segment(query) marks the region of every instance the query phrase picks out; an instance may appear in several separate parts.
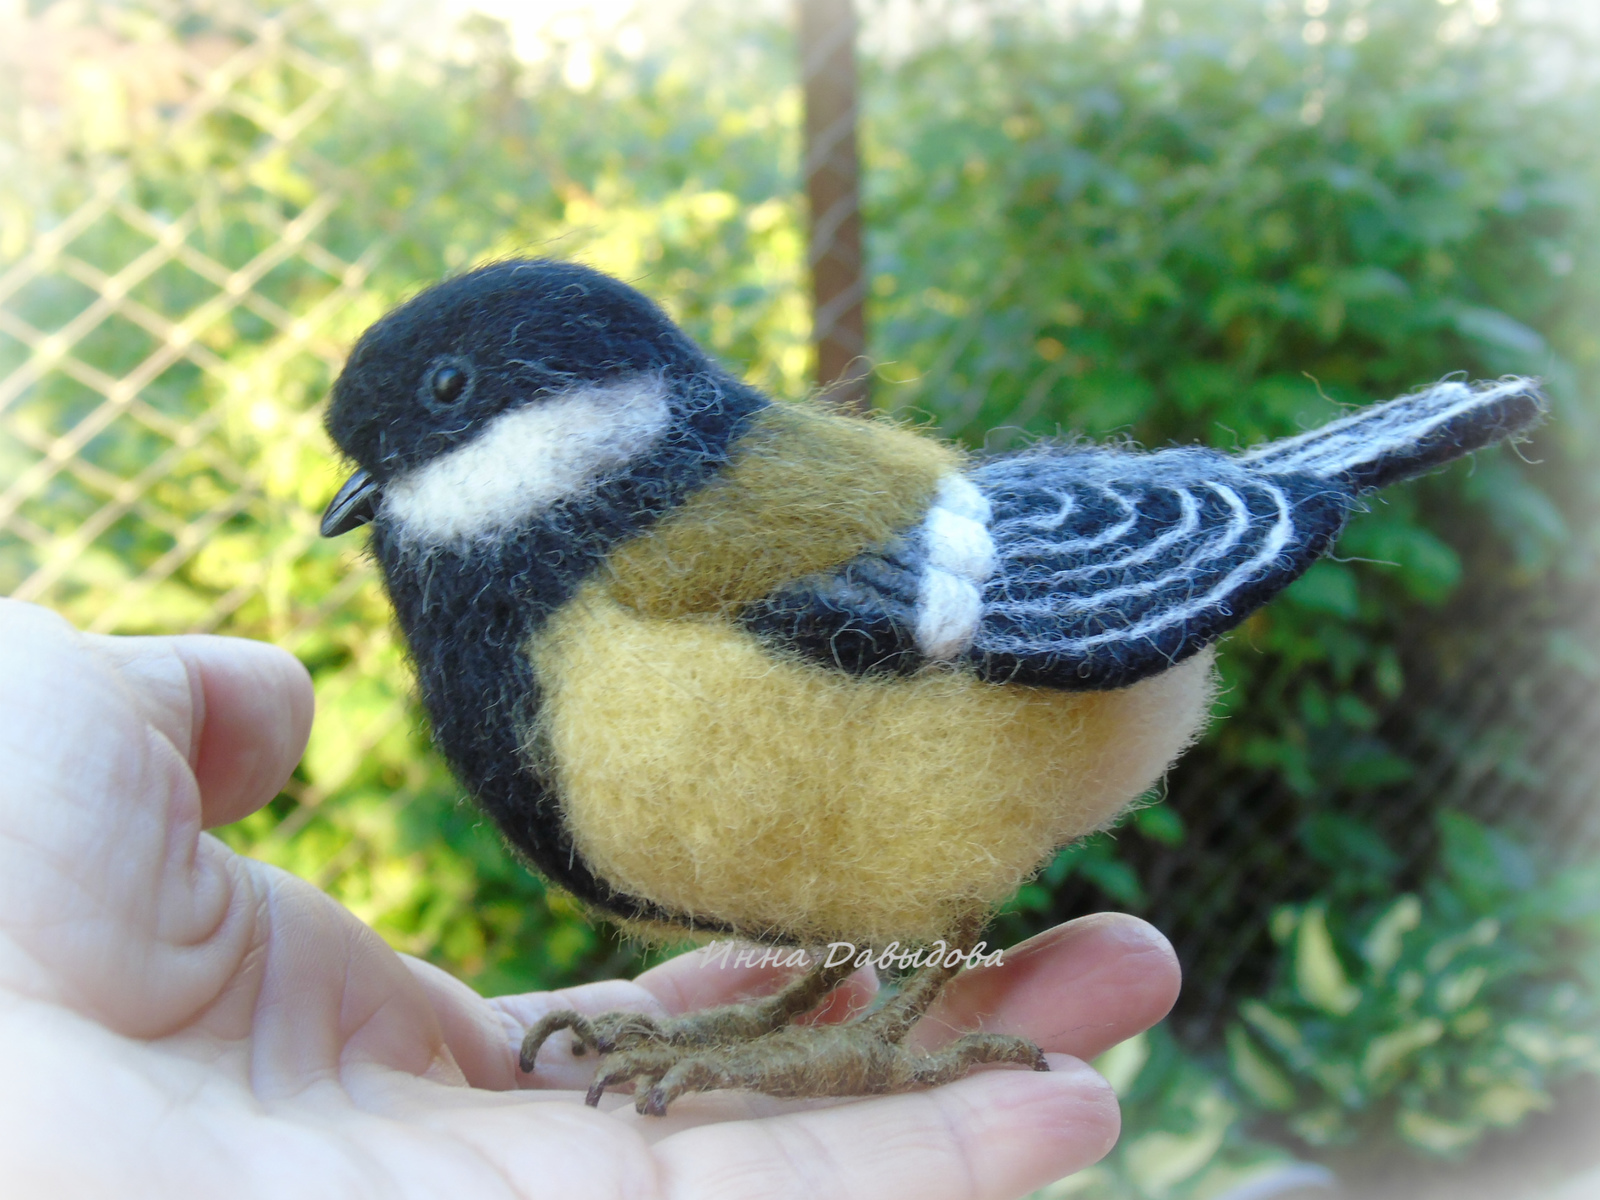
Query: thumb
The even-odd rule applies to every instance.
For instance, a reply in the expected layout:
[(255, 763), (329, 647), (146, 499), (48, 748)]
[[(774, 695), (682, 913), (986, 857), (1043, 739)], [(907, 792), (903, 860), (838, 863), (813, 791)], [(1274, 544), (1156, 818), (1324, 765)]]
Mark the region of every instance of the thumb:
[(204, 827), (226, 824), (248, 815), (276, 796), (305, 749), (313, 715), (313, 695), (307, 671), (293, 656), (267, 643), (215, 636), (119, 637), (88, 635), (89, 644), (115, 666), (146, 719), (182, 753), (192, 769), (200, 791)]
[[(0, 600), (0, 914), (0, 986), (77, 1010), (125, 1033), (150, 1037), (179, 1026), (213, 1000), (248, 948), (254, 924), (249, 897), (221, 844), (199, 837), (203, 793), (196, 772), (213, 782), (218, 811), (236, 809), (280, 783), (299, 751), (310, 709), (303, 671), (285, 666), (277, 653), (226, 639), (109, 639), (84, 637), (55, 615), (30, 605)], [(257, 718), (273, 728), (249, 730)]]

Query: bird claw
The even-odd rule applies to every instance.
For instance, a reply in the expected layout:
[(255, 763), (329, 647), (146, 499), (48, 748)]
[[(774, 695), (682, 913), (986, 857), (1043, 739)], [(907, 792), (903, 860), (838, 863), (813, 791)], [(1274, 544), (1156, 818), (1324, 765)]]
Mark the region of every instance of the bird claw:
[(548, 1014), (526, 1033), (520, 1061), (524, 1072), (531, 1071), (540, 1046), (554, 1031), (571, 1029), (576, 1048), (594, 1047), (603, 1058), (584, 1100), (593, 1108), (608, 1089), (634, 1082), (636, 1110), (642, 1115), (663, 1116), (672, 1102), (685, 1094), (723, 1089), (741, 1089), (786, 1098), (855, 1096), (900, 1092), (955, 1081), (980, 1064), (1006, 1063), (1043, 1071), (1049, 1068), (1038, 1045), (1017, 1036), (982, 1032), (965, 1035), (939, 1051), (926, 1054), (907, 1049), (900, 1043), (954, 974), (954, 967), (931, 965), (920, 969), (880, 1010), (848, 1024), (795, 1025), (788, 1022), (811, 1009), (848, 975), (849, 967), (817, 968), (771, 997), (659, 1020), (631, 1012), (612, 1012), (589, 1018), (570, 1010)]
[(869, 1019), (843, 1026), (791, 1026), (741, 1043), (699, 1047), (648, 1044), (609, 1058), (589, 1088), (585, 1101), (594, 1107), (607, 1089), (633, 1080), (636, 1112), (648, 1116), (663, 1116), (672, 1102), (689, 1093), (737, 1088), (785, 1098), (831, 1097), (895, 1093), (952, 1082), (982, 1064), (1005, 1063), (1045, 1072), (1050, 1069), (1040, 1048), (1027, 1039), (996, 1033), (970, 1033), (941, 1050), (927, 1054), (905, 1048)]
[(631, 1011), (611, 1011), (590, 1018), (569, 1009), (550, 1013), (530, 1028), (522, 1041), (519, 1066), (524, 1073), (532, 1073), (539, 1050), (548, 1038), (560, 1030), (572, 1031), (572, 1055), (583, 1058), (591, 1047), (602, 1056), (659, 1046), (686, 1048), (706, 1047), (760, 1036), (788, 1019), (787, 1015), (760, 1005), (736, 1004), (675, 1017), (657, 1018)]
[(654, 1018), (638, 1012), (612, 1011), (590, 1018), (569, 1009), (549, 1013), (527, 1031), (521, 1046), (520, 1066), (523, 1073), (532, 1073), (539, 1049), (550, 1036), (561, 1030), (572, 1030), (572, 1054), (582, 1058), (591, 1047), (604, 1056), (652, 1046), (703, 1047), (751, 1040), (788, 1024), (790, 1020), (813, 1008), (852, 972), (849, 963), (829, 967), (820, 963), (773, 995), (673, 1017)]
[(674, 1034), (671, 1022), (661, 1022), (645, 1014), (623, 1011), (609, 1012), (590, 1018), (571, 1010), (561, 1010), (547, 1014), (528, 1030), (521, 1045), (519, 1065), (523, 1073), (532, 1073), (540, 1047), (557, 1031), (568, 1030), (572, 1032), (572, 1055), (583, 1058), (591, 1047), (603, 1056), (654, 1041), (671, 1041)]

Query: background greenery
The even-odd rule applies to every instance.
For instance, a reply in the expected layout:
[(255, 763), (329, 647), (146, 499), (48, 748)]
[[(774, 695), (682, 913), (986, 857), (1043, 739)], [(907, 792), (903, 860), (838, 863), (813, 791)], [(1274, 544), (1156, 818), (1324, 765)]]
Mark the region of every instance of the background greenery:
[[(876, 401), (991, 449), (1054, 433), (1233, 446), (1287, 433), (1451, 372), (1545, 376), (1557, 416), (1529, 449), (1491, 454), (1388, 494), (1353, 521), (1338, 551), (1226, 643), (1219, 720), (1156, 803), (1121, 832), (1066, 851), (1000, 917), (1007, 938), (1106, 904), (1146, 911), (1176, 938), (1193, 982), (1178, 1023), (1107, 1063), (1128, 1097), (1130, 1136), (1083, 1189), (1139, 1197), (1203, 1195), (1284, 1159), (1249, 1129), (1312, 1155), (1349, 1142), (1450, 1159), (1555, 1102), (1565, 1079), (1596, 1071), (1593, 754), (1554, 756), (1551, 737), (1585, 749), (1597, 659), (1592, 627), (1600, 244), (1600, 98), (1577, 34), (1511, 2), (1150, 0), (1134, 18), (994, 2), (901, 23), (868, 6), (863, 123)], [(512, 862), (428, 749), (382, 599), (356, 548), (315, 538), (315, 516), (338, 479), (316, 412), (345, 347), (385, 308), (451, 270), (510, 252), (574, 256), (639, 283), (735, 368), (776, 393), (803, 395), (809, 373), (793, 51), (783, 12), (716, 4), (633, 18), (606, 32), (570, 19), (530, 36), (479, 16), (451, 25), (436, 12), (150, 2), (26, 12), (0, 110), (0, 579), (0, 586), (98, 627), (132, 632), (211, 627), (290, 645), (314, 671), (321, 707), (311, 748), (285, 796), (223, 836), (324, 886), (401, 948), (442, 963), (488, 991), (545, 987), (633, 968), (638, 956)]]

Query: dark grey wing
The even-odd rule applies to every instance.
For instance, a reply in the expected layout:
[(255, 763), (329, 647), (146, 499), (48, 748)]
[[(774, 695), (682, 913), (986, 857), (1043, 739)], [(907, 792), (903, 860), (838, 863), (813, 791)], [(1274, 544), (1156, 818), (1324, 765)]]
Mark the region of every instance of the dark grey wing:
[(1478, 383), (1447, 381), (1236, 457), (1196, 448), (1136, 454), (1100, 449), (1046, 449), (987, 463), (970, 476), (990, 502), (995, 563), (970, 653), (986, 676), (1083, 690), (1126, 686), (1183, 660), (1235, 626), (1297, 577), (1333, 543), (1357, 497), (1525, 431), (1543, 418), (1547, 406), (1534, 380), (1510, 378)]
[(835, 572), (805, 577), (744, 609), (740, 621), (775, 648), (792, 652), (814, 663), (853, 674), (908, 673), (923, 663), (913, 635), (923, 555), (915, 536), (907, 536), (884, 548), (857, 556)]
[(1331, 546), (1360, 495), (1520, 432), (1543, 417), (1544, 402), (1532, 380), (1509, 379), (1476, 384), (1447, 381), (1413, 395), (1362, 410), (1308, 433), (1233, 456), (1197, 447), (1138, 453), (1101, 448), (1047, 447), (988, 462), (943, 484), (923, 523), (890, 546), (865, 553), (834, 572), (798, 581), (744, 611), (744, 624), (773, 644), (821, 665), (857, 674), (912, 671), (933, 660), (968, 664), (986, 679), (1086, 690), (1122, 687), (1165, 670), (1214, 642), (1288, 585)]
[(1301, 435), (1255, 447), (1237, 458), (1242, 465), (1263, 473), (1299, 472), (1337, 481), (1361, 494), (1417, 475), (1482, 448), (1526, 432), (1543, 420), (1549, 408), (1537, 380), (1513, 376), (1493, 381), (1464, 382), (1450, 379), (1385, 403), (1367, 407)]
[(1355, 496), (1339, 483), (1301, 473), (1263, 475), (1224, 455), (1203, 449), (1177, 449), (1151, 453), (1056, 448), (1034, 451), (982, 465), (969, 476), (990, 502), (996, 569), (987, 584), (971, 654), (985, 677), (1072, 689), (1104, 689), (1125, 686), (1175, 665), (1209, 644), (1298, 577), (1337, 537)]
[(990, 545), (983, 584), (974, 584), (966, 602), (961, 581), (952, 579), (948, 524), (930, 519), (889, 546), (862, 554), (834, 571), (801, 579), (743, 610), (742, 623), (774, 647), (851, 674), (910, 673), (933, 659), (966, 663), (986, 678), (1074, 689), (1116, 688), (1166, 669), (1215, 640), (1303, 571), (1336, 537), (1354, 496), (1343, 487), (1306, 475), (1264, 477), (1213, 451), (1189, 449), (1148, 454), (1099, 449), (1048, 448), (985, 463), (967, 476), (988, 516), (981, 534)]

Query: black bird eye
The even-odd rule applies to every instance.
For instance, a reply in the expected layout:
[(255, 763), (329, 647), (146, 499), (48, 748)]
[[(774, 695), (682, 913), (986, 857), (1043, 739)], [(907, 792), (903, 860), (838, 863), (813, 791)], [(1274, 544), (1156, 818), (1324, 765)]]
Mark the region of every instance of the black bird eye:
[(422, 372), (416, 394), (417, 403), (429, 412), (444, 420), (453, 428), (462, 422), (476, 392), (477, 374), (476, 364), (470, 356), (459, 354), (442, 354), (433, 358)]
[(467, 373), (457, 365), (447, 363), (437, 367), (432, 371), (428, 384), (428, 389), (435, 404), (442, 406), (451, 406), (461, 399), (466, 390), (468, 379)]

